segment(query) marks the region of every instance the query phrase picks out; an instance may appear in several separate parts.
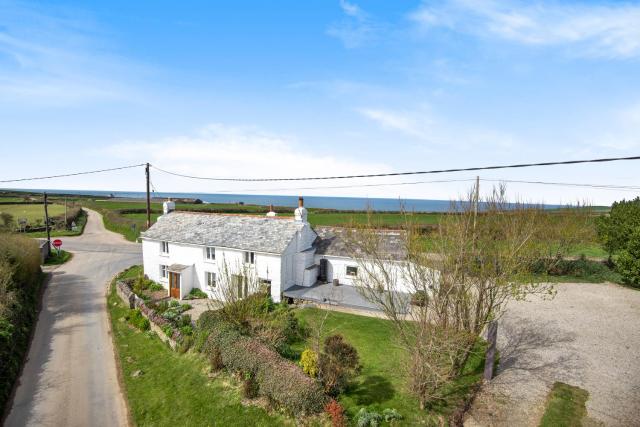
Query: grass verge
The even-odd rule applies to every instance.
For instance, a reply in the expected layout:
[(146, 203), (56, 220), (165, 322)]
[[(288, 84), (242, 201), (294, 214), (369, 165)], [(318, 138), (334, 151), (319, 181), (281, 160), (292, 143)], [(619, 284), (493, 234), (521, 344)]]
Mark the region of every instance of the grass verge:
[[(134, 423), (139, 426), (232, 425), (249, 425), (264, 426), (293, 424), (280, 414), (271, 414), (258, 406), (245, 406), (241, 403), (240, 390), (231, 377), (222, 373), (210, 379), (208, 363), (202, 356), (191, 352), (182, 355), (173, 351), (154, 334), (149, 332), (141, 332), (129, 326), (123, 319), (128, 310), (115, 292), (115, 286), (112, 285), (108, 295), (108, 305), (115, 348), (119, 362), (126, 396)], [(124, 275), (136, 274), (136, 269), (130, 269)]]
[(545, 412), (540, 423), (540, 427), (577, 427), (582, 426), (582, 421), (586, 416), (587, 412), (586, 408), (586, 404), (589, 394), (586, 390), (560, 382), (555, 382), (548, 396)]
[(44, 265), (60, 265), (65, 263), (72, 258), (72, 254), (66, 251), (62, 250), (59, 251), (53, 250), (50, 255), (45, 261)]
[[(86, 211), (82, 210), (78, 217), (76, 221), (77, 230), (50, 230), (51, 237), (65, 237), (76, 236), (81, 235), (84, 231), (88, 216)], [(32, 232), (26, 233), (26, 236), (34, 238), (43, 238), (47, 236), (46, 231), (41, 231), (37, 232)]]
[[(356, 378), (353, 385), (339, 399), (351, 419), (363, 407), (379, 412), (387, 408), (397, 409), (404, 418), (401, 425), (438, 425), (441, 419), (447, 420), (453, 412), (462, 406), (474, 388), (481, 380), (484, 364), (484, 346), (480, 344), (468, 362), (462, 375), (446, 390), (444, 400), (432, 406), (425, 411), (421, 411), (417, 400), (409, 394), (405, 387), (408, 378), (402, 368), (402, 363), (405, 353), (394, 341), (395, 329), (389, 320), (312, 308), (297, 310), (297, 317), (311, 327), (320, 324), (326, 314), (322, 335), (340, 334), (357, 349), (362, 366), (362, 371)], [(312, 337), (305, 342), (295, 346), (295, 350), (301, 352), (304, 348), (312, 346)]]

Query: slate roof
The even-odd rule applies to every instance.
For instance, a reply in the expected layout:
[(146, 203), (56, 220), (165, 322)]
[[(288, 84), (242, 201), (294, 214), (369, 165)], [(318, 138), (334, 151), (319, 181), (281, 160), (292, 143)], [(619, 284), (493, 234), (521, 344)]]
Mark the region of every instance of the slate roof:
[(302, 229), (304, 225), (289, 219), (269, 218), (261, 216), (233, 215), (181, 212), (176, 211), (160, 216), (155, 224), (142, 234), (142, 238), (199, 245), (224, 247), (244, 250), (282, 254), (297, 232)]
[[(313, 228), (318, 235), (314, 243), (316, 250), (316, 254), (321, 255), (348, 257), (354, 257), (352, 249), (356, 251), (355, 257), (358, 257), (357, 245), (350, 245), (356, 248), (349, 248), (348, 239), (357, 238), (357, 233), (351, 234), (354, 231), (347, 228), (318, 226)], [(401, 231), (384, 230), (386, 231), (378, 231), (379, 237), (380, 252), (388, 257), (389, 260), (396, 260), (403, 259), (407, 256)]]

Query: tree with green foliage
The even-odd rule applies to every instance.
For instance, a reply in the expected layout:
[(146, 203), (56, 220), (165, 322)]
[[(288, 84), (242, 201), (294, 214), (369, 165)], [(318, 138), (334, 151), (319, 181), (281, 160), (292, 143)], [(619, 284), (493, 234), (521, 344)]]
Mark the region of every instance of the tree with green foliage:
[(640, 287), (640, 227), (638, 227), (629, 237), (626, 247), (622, 249), (616, 262), (616, 269), (623, 279), (624, 283), (628, 284), (634, 287)]
[(2, 222), (2, 226), (7, 229), (11, 227), (14, 222), (14, 216), (7, 212), (1, 212), (0, 215), (0, 221)]
[(634, 231), (640, 228), (640, 197), (636, 197), (635, 199), (627, 201), (613, 202), (609, 215), (596, 218), (596, 227), (599, 238), (603, 244), (604, 248), (611, 254), (615, 253), (625, 248), (630, 238)]
[(351, 345), (340, 335), (332, 335), (325, 339), (323, 352), (319, 355), (318, 362), (318, 378), (323, 385), (327, 394), (335, 396), (344, 391), (348, 385), (349, 381), (360, 371), (359, 357), (356, 349)]

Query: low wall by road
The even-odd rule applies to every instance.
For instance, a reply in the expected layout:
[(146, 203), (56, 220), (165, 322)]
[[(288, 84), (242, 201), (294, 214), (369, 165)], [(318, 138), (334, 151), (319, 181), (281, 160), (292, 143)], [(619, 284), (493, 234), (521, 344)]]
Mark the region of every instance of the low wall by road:
[(115, 285), (117, 294), (130, 309), (139, 309), (144, 316), (149, 319), (151, 328), (164, 342), (168, 342), (172, 349), (176, 348), (178, 343), (182, 341), (182, 335), (179, 330), (174, 330), (173, 335), (169, 338), (161, 328), (166, 325), (170, 325), (170, 322), (158, 314), (152, 309), (147, 306), (145, 302), (133, 292), (131, 286), (125, 281), (117, 281)]

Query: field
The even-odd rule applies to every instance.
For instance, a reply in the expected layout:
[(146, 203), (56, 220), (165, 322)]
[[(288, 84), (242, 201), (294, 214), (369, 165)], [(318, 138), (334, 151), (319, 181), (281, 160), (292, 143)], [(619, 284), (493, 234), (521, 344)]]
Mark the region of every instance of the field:
[[(34, 225), (38, 220), (44, 225), (44, 217), (45, 217), (43, 204), (10, 204), (8, 205), (0, 205), (0, 213), (5, 212), (11, 214), (16, 222), (22, 218), (26, 218), (29, 224)], [(64, 215), (65, 210), (64, 206), (55, 204), (49, 204), (48, 209), (50, 217), (61, 215)]]

